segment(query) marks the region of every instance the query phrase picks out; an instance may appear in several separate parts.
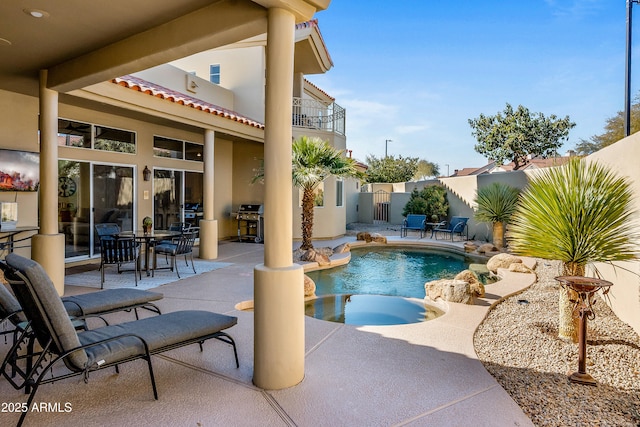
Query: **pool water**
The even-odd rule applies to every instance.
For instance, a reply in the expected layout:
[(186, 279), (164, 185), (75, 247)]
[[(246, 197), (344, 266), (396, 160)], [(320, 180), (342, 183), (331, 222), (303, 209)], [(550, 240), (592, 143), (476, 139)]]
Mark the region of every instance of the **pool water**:
[(423, 299), (425, 297), (424, 284), (430, 281), (445, 278), (452, 278), (459, 272), (468, 268), (472, 260), (462, 255), (426, 249), (406, 248), (377, 248), (352, 249), (351, 261), (345, 265), (329, 269), (314, 271), (306, 273), (316, 284), (316, 295), (345, 294), (371, 294), (410, 297)]
[(421, 300), (425, 297), (424, 284), (429, 281), (445, 278), (452, 278), (462, 270), (468, 269), (473, 260), (462, 255), (426, 249), (378, 247), (352, 250), (350, 263), (342, 266), (305, 273), (315, 282), (317, 298), (305, 302), (305, 314), (318, 319), (355, 325), (391, 325), (415, 323), (433, 319), (445, 313), (438, 308), (410, 298), (416, 298)]

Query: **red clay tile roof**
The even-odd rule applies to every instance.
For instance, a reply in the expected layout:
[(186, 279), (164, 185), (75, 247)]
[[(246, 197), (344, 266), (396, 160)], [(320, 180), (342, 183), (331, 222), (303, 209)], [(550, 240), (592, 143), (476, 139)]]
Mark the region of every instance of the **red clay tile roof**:
[(264, 129), (264, 124), (246, 117), (240, 114), (179, 92), (166, 88), (131, 75), (127, 75), (115, 78), (111, 82), (130, 89), (138, 91), (172, 102), (206, 112), (245, 124), (260, 129)]
[(330, 63), (333, 65), (333, 60), (332, 60), (321, 33), (318, 23), (318, 19), (314, 19), (300, 23), (295, 25), (295, 30), (306, 28), (311, 28), (315, 27), (320, 38), (322, 42), (322, 46), (324, 47), (324, 50)]
[(305, 78), (304, 80), (306, 84), (307, 84), (319, 91), (321, 93), (328, 97), (331, 101), (335, 101), (335, 98), (330, 95), (316, 85), (311, 82)]

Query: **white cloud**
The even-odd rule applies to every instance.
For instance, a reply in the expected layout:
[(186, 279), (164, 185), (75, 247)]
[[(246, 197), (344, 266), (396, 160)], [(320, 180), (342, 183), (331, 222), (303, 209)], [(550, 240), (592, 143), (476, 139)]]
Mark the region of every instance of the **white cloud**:
[(394, 128), (395, 132), (402, 135), (410, 134), (415, 133), (426, 130), (430, 127), (426, 125), (399, 125)]

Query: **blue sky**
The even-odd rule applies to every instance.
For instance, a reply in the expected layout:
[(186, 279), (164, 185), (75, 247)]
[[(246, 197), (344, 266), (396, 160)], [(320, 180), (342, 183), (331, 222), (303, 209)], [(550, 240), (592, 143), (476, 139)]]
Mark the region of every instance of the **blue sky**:
[[(465, 167), (480, 167), (488, 161), (473, 149), (476, 142), (467, 120), (480, 114), (491, 115), (503, 110), (507, 102), (515, 106), (522, 104), (532, 111), (562, 117), (568, 115), (576, 124), (561, 152), (571, 149), (582, 138), (602, 133), (606, 119), (624, 108), (624, 78), (626, 15), (625, 0), (500, 0), (470, 1), (411, 0), (383, 1), (332, 0), (328, 9), (317, 14), (319, 26), (335, 66), (325, 74), (308, 76), (309, 80), (336, 98), (336, 102), (347, 109), (347, 148), (353, 150), (353, 156), (364, 161), (367, 155), (384, 156), (386, 139), (389, 154), (423, 158), (438, 164), (443, 174)], [(640, 58), (636, 59), (640, 36), (640, 5), (635, 6), (633, 50), (632, 96), (637, 95), (640, 79)]]

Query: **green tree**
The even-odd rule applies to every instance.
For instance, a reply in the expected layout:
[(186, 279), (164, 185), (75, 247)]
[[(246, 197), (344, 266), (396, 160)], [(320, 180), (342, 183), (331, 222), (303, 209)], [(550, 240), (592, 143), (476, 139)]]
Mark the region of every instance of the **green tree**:
[(567, 116), (561, 119), (554, 115), (547, 117), (541, 113), (532, 113), (525, 107), (521, 105), (515, 110), (508, 102), (504, 111), (498, 113), (494, 116), (486, 116), (482, 114), (476, 119), (469, 119), (469, 124), (473, 130), (472, 134), (478, 141), (474, 148), (479, 153), (490, 159), (494, 159), (498, 164), (503, 164), (507, 161), (514, 163), (514, 171), (527, 164), (529, 155), (536, 157), (548, 157), (554, 155), (567, 139), (569, 132), (575, 125)]
[(493, 244), (499, 249), (504, 246), (504, 231), (505, 225), (509, 222), (514, 211), (518, 200), (519, 190), (506, 184), (494, 181), (491, 185), (478, 188), (474, 202), (478, 205), (475, 212), (475, 219), (481, 222), (488, 222), (492, 223), (493, 239)]
[(423, 180), (429, 177), (437, 177), (440, 173), (439, 166), (436, 164), (423, 159), (420, 159), (417, 164), (417, 169), (413, 177), (415, 181)]
[[(607, 119), (603, 134), (593, 136), (587, 140), (581, 139), (575, 148), (577, 154), (582, 156), (591, 154), (624, 138), (624, 111), (619, 111), (616, 115)], [(640, 131), (640, 97), (637, 95), (631, 107), (631, 134)]]
[(393, 183), (410, 181), (416, 173), (418, 166), (419, 159), (410, 157), (403, 158), (400, 154), (397, 159), (393, 155), (384, 157), (379, 159), (372, 155), (366, 157), (366, 162), (368, 166), (365, 176), (365, 181), (369, 183)]
[[(345, 156), (343, 150), (338, 150), (331, 146), (328, 142), (316, 137), (312, 138), (302, 136), (294, 140), (292, 147), (292, 179), (293, 185), (303, 190), (301, 221), (302, 242), (301, 249), (308, 250), (313, 248), (312, 239), (314, 208), (319, 196), (315, 193), (318, 187), (328, 176), (363, 178), (362, 174), (358, 168), (356, 160)], [(264, 162), (255, 171), (253, 182), (264, 180)]]
[[(521, 197), (510, 227), (510, 248), (514, 254), (563, 261), (563, 275), (584, 276), (587, 265), (598, 262), (610, 262), (638, 259), (638, 249), (634, 244), (640, 237), (632, 219), (636, 214), (633, 207), (633, 193), (628, 179), (615, 176), (611, 170), (596, 163), (590, 163), (573, 158), (568, 164), (557, 168), (549, 168), (531, 180)], [(567, 292), (561, 290), (559, 294), (560, 308), (559, 337), (577, 342), (576, 323), (572, 316), (573, 306)]]
[(403, 216), (410, 214), (422, 214), (426, 215), (428, 220), (435, 222), (441, 218), (446, 216), (448, 211), (449, 206), (446, 197), (446, 189), (438, 185), (431, 185), (425, 187), (419, 191), (415, 187), (412, 192), (408, 201), (403, 210)]

